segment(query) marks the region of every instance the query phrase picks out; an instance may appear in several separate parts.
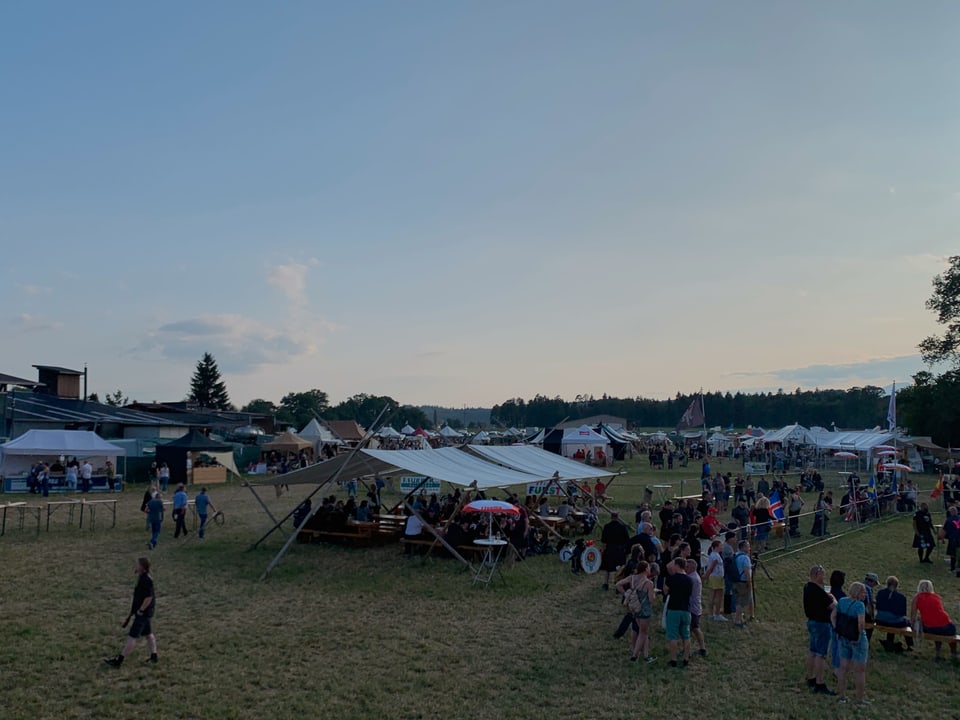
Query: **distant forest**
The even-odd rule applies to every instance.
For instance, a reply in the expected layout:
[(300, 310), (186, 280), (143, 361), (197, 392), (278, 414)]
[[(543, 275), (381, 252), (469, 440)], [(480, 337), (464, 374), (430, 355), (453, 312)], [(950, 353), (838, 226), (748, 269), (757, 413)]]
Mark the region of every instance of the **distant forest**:
[[(841, 390), (822, 390), (767, 393), (754, 394), (719, 392), (704, 393), (704, 407), (707, 425), (743, 428), (750, 425), (773, 429), (796, 422), (807, 427), (817, 425), (830, 429), (834, 424), (839, 428), (862, 429), (885, 425), (889, 396), (882, 387), (867, 386)], [(515, 398), (494, 406), (490, 412), (490, 424), (495, 427), (549, 427), (564, 420), (604, 414), (625, 418), (630, 427), (674, 428), (685, 411), (699, 394), (687, 395), (678, 393), (673, 399), (661, 400), (630, 398), (579, 396), (572, 402), (558, 397), (550, 398), (538, 395), (531, 400)]]

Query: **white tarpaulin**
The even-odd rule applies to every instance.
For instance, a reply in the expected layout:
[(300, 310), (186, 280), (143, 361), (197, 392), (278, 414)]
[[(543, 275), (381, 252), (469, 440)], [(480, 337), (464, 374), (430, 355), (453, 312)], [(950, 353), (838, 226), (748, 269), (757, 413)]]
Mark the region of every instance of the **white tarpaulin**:
[(113, 458), (126, 455), (126, 450), (108, 442), (94, 432), (71, 430), (45, 430), (31, 429), (20, 436), (0, 446), (0, 467), (5, 474), (12, 474), (29, 470), (32, 460), (37, 458), (49, 461), (61, 457), (76, 457), (82, 459)]
[(549, 477), (558, 471), (560, 480), (578, 480), (605, 477), (611, 477), (617, 474), (574, 461), (530, 445), (523, 446), (470, 446), (468, 452), (476, 454), (489, 461), (520, 472)]
[(793, 424), (779, 429), (767, 432), (763, 435), (762, 440), (765, 443), (778, 443), (815, 444), (815, 437), (809, 430), (798, 424)]
[(540, 475), (517, 472), (470, 455), (456, 448), (409, 450), (379, 450), (363, 449), (352, 455), (344, 455), (295, 471), (261, 480), (258, 484), (320, 484), (332, 479), (340, 471), (340, 480), (371, 476), (376, 473), (387, 474), (403, 471), (464, 487), (476, 481), (478, 489), (500, 488), (548, 480), (552, 474)]
[(859, 452), (869, 451), (880, 445), (890, 444), (896, 436), (888, 431), (845, 431), (829, 432), (820, 428), (820, 432), (813, 434), (813, 442), (822, 449), (849, 450)]
[(0, 455), (28, 455), (43, 456), (64, 455), (81, 457), (96, 456), (114, 457), (126, 454), (124, 449), (108, 442), (92, 431), (64, 430), (45, 430), (31, 429), (20, 436), (0, 446)]

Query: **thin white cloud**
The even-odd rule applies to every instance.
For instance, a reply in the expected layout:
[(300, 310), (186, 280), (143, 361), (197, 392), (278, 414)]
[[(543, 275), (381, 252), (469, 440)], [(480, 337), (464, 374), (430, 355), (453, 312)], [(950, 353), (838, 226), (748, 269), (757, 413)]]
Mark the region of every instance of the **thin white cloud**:
[(273, 266), (267, 273), (267, 283), (281, 292), (286, 298), (289, 303), (299, 307), (307, 307), (307, 275), (309, 271), (309, 264), (294, 263)]
[(27, 313), (23, 313), (13, 318), (12, 323), (13, 329), (15, 334), (21, 334), (36, 333), (45, 331), (58, 330), (64, 326), (62, 322)]
[(246, 373), (265, 365), (282, 365), (317, 352), (318, 342), (322, 340), (327, 326), (312, 326), (269, 324), (239, 314), (220, 314), (199, 316), (162, 324), (149, 334), (133, 353), (137, 355), (148, 354), (179, 362), (198, 360), (205, 351), (213, 354), (223, 372)]
[(733, 379), (754, 380), (763, 379), (763, 387), (791, 387), (799, 386), (803, 388), (847, 387), (855, 385), (875, 385), (884, 387), (894, 382), (903, 383), (907, 381), (917, 372), (926, 368), (918, 353), (910, 355), (885, 358), (872, 358), (861, 362), (837, 364), (821, 364), (795, 368), (726, 373), (724, 377)]
[(53, 291), (49, 286), (32, 284), (17, 284), (17, 289), (24, 294), (33, 296), (45, 294), (49, 294)]

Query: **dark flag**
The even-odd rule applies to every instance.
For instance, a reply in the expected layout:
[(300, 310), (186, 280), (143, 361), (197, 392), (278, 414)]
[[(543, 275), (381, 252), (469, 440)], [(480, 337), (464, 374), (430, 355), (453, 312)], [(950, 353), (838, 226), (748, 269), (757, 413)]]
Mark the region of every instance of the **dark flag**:
[(694, 427), (699, 427), (705, 424), (705, 416), (703, 410), (703, 405), (702, 396), (695, 397), (681, 418), (676, 428), (678, 431)]

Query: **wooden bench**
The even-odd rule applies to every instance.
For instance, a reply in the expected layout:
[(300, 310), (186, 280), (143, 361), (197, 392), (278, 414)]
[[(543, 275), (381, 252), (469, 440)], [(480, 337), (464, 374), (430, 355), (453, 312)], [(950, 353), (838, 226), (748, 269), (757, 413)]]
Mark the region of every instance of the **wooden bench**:
[[(439, 551), (441, 556), (450, 557), (445, 547), (440, 543), (434, 539), (410, 539), (402, 536), (400, 539), (401, 544), (417, 547), (424, 547), (428, 549), (433, 545), (433, 552)], [(462, 556), (476, 555), (484, 553), (486, 548), (476, 545), (460, 545), (455, 548)]]
[(298, 534), (305, 537), (312, 541), (327, 541), (345, 545), (364, 546), (372, 544), (373, 536), (371, 532), (345, 531), (336, 531), (309, 529), (301, 529)]
[(879, 634), (892, 634), (910, 638), (914, 638), (914, 633), (911, 627), (891, 627), (876, 623), (872, 624), (866, 623), (865, 627), (868, 629), (873, 629), (874, 633)]
[[(891, 627), (876, 623), (873, 624), (867, 623), (865, 627), (873, 629), (874, 633), (879, 634), (892, 634), (910, 638), (916, 637), (916, 635), (911, 627)], [(948, 643), (953, 642), (960, 643), (960, 634), (953, 636), (938, 635), (926, 633), (921, 635), (927, 640), (944, 642)]]

